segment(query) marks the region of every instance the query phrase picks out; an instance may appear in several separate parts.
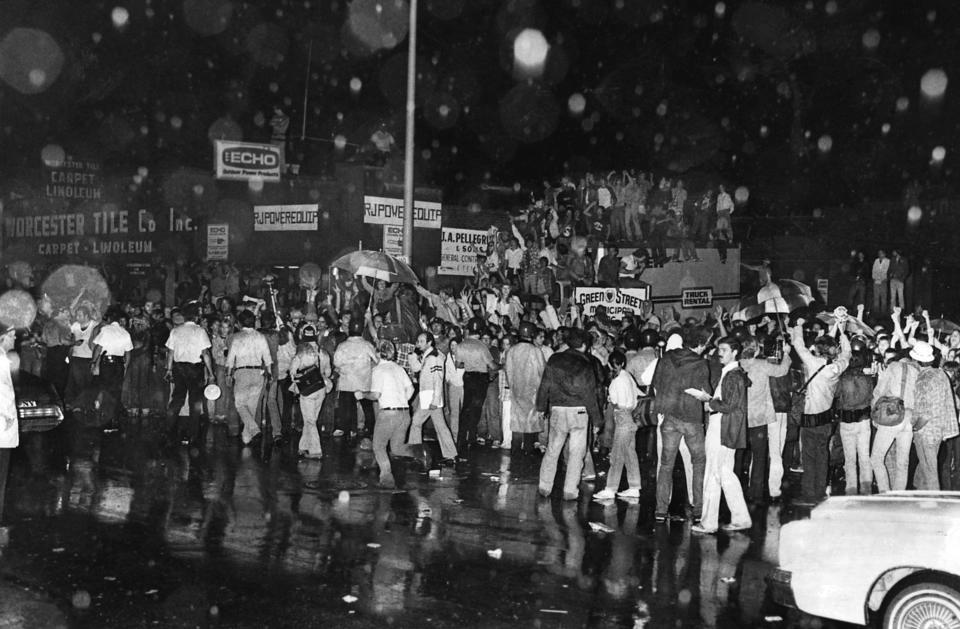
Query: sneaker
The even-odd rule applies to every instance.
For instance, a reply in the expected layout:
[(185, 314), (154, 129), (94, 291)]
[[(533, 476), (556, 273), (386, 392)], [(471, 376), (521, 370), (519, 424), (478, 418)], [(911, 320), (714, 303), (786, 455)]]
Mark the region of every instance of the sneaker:
[(341, 437), (344, 435), (344, 431), (340, 429), (337, 429), (333, 431), (332, 436), (335, 437)]
[(668, 515), (664, 513), (659, 513), (655, 514), (655, 521), (659, 523), (665, 523), (668, 519)]
[(793, 466), (789, 468), (789, 471), (793, 473), (803, 473), (803, 470), (804, 471), (802, 466), (796, 465), (798, 466)]
[(628, 489), (621, 491), (617, 493), (617, 497), (622, 498), (640, 498), (640, 488), (628, 488)]
[(583, 475), (580, 479), (585, 482), (590, 482), (595, 481), (597, 477), (596, 474), (590, 474), (588, 475)]
[(679, 522), (683, 522), (687, 519), (685, 515), (679, 514), (673, 513), (675, 514), (669, 514), (668, 517), (670, 521)]
[(691, 527), (691, 533), (711, 535), (716, 534), (717, 530), (716, 528), (708, 529), (702, 526), (702, 524), (696, 524)]
[(752, 527), (752, 523), (745, 523), (739, 524), (731, 522), (722, 526), (722, 530), (729, 532), (734, 532), (748, 530)]
[(613, 489), (607, 488), (594, 494), (592, 499), (595, 501), (611, 501), (620, 494), (615, 493)]

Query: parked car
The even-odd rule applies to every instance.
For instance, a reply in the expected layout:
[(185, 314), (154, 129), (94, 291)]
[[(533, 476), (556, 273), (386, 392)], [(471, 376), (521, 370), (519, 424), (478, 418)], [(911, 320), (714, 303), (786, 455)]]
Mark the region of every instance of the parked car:
[(21, 433), (30, 432), (42, 432), (58, 426), (64, 420), (64, 411), (62, 401), (54, 386), (44, 379), (26, 371), (19, 370), (12, 373), (17, 405), (19, 429)]
[(877, 621), (885, 629), (960, 627), (960, 492), (938, 492), (902, 491), (870, 496), (834, 497), (813, 509), (809, 519), (791, 522), (781, 527), (779, 567), (770, 577), (768, 583), (775, 601), (813, 615), (861, 625)]

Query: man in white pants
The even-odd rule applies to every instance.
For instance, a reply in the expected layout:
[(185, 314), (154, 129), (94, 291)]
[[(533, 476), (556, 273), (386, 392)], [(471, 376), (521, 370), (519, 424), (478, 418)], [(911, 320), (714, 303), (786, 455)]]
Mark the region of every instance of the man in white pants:
[(419, 394), (415, 403), (415, 410), (412, 417), (407, 445), (422, 444), (422, 428), (427, 419), (432, 421), (444, 459), (452, 462), (456, 457), (457, 451), (452, 434), (444, 419), (443, 409), (444, 405), (444, 356), (436, 349), (434, 335), (429, 332), (422, 332), (417, 336), (416, 348), (420, 355), (419, 360), (411, 361), (415, 371), (419, 371)]
[(725, 497), (730, 513), (731, 521), (721, 527), (726, 531), (746, 530), (752, 527), (752, 519), (745, 501), (741, 483), (733, 469), (736, 450), (746, 447), (748, 391), (749, 378), (739, 365), (740, 342), (730, 337), (725, 337), (717, 342), (718, 356), (723, 367), (715, 395), (711, 398), (704, 395), (710, 415), (705, 439), (706, 459), (703, 494), (703, 509), (701, 523), (691, 526), (692, 533), (713, 534), (719, 529), (718, 520), (721, 496)]

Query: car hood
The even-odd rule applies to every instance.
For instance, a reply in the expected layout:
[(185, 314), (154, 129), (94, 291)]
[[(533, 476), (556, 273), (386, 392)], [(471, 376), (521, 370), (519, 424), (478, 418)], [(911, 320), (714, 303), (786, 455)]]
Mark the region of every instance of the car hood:
[(861, 523), (878, 522), (916, 522), (921, 517), (927, 525), (939, 520), (945, 523), (955, 523), (960, 521), (960, 492), (902, 491), (869, 496), (847, 496), (830, 498), (811, 512), (810, 520), (837, 520)]

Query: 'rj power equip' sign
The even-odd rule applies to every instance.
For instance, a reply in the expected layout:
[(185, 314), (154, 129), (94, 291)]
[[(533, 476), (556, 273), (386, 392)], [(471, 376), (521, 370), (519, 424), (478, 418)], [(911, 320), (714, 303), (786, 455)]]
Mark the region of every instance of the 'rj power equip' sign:
[(282, 148), (271, 144), (248, 143), (218, 140), (215, 143), (215, 160), (216, 178), (222, 180), (239, 180), (243, 181), (256, 180), (275, 182), (279, 182), (281, 178), (281, 165), (283, 161)]

